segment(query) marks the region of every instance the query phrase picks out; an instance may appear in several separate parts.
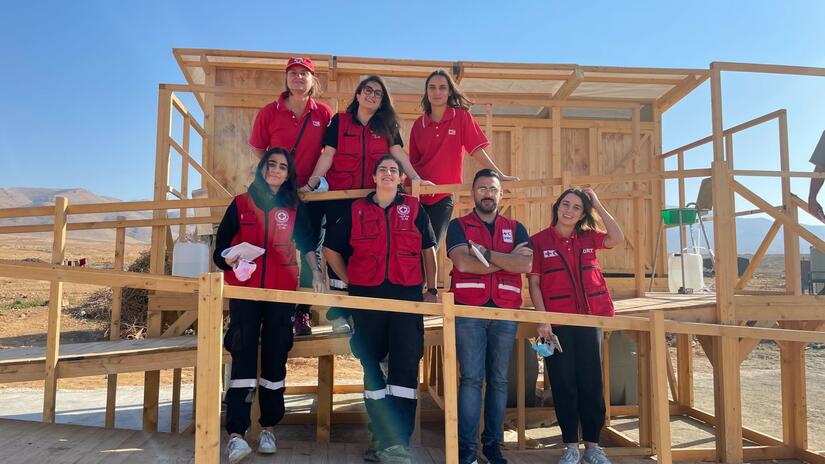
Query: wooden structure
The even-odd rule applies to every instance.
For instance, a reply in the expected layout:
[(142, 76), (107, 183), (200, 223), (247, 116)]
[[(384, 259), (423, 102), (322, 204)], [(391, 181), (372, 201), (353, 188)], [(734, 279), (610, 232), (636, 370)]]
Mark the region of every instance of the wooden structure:
[[(614, 454), (654, 456), (663, 461), (708, 459), (734, 463), (747, 459), (796, 458), (823, 464), (825, 458), (807, 448), (804, 348), (808, 342), (825, 342), (825, 299), (800, 295), (798, 237), (825, 251), (825, 242), (797, 223), (796, 210), (805, 204), (791, 193), (789, 178), (822, 175), (789, 171), (786, 114), (783, 109), (726, 129), (721, 118), (721, 72), (768, 72), (825, 76), (824, 69), (713, 62), (709, 69), (661, 69), (367, 59), (315, 55), (326, 98), (334, 108), (345, 106), (361, 76), (376, 73), (386, 77), (407, 126), (416, 116), (424, 77), (435, 67), (448, 69), (477, 103), (473, 110), (493, 143), (492, 151), (501, 168), (523, 180), (506, 184), (505, 209), (535, 232), (549, 223), (547, 206), (562, 186), (587, 183), (597, 188), (626, 231), (628, 242), (603, 258), (614, 294), (629, 298), (618, 303), (619, 315), (613, 319), (458, 306), (447, 292), (439, 304), (396, 302), (391, 310), (424, 314), (440, 321), (428, 327), (422, 391), (428, 391), (444, 410), (446, 462), (457, 460), (455, 316), (521, 320), (519, 338), (534, 334), (533, 324), (543, 321), (633, 332), (639, 348), (639, 406), (610, 407), (610, 416), (631, 415), (639, 417), (639, 440), (634, 440), (607, 424), (606, 435), (623, 448)], [(386, 301), (344, 296), (240, 288), (223, 285), (221, 273), (205, 274), (199, 280), (163, 276), (163, 263), (172, 246), (171, 227), (219, 222), (223, 208), (248, 183), (252, 160), (245, 145), (255, 112), (278, 94), (287, 54), (186, 49), (174, 51), (188, 83), (160, 85), (154, 201), (75, 206), (58, 197), (55, 207), (0, 209), (0, 217), (54, 216), (52, 226), (0, 226), (0, 233), (53, 231), (54, 241), (52, 265), (0, 262), (0, 276), (52, 281), (48, 341), (45, 349), (6, 350), (0, 357), (0, 381), (44, 379), (44, 422), (54, 422), (57, 378), (105, 373), (111, 376), (106, 425), (113, 426), (113, 399), (117, 372), (146, 371), (143, 423), (146, 432), (157, 431), (159, 370), (197, 365), (194, 452), (198, 462), (216, 462), (219, 453), (223, 310), (227, 297), (387, 310)], [(714, 232), (718, 243), (735, 243), (734, 193), (745, 198), (776, 221), (743, 278), (737, 278), (735, 247), (717, 247), (716, 294), (710, 297), (678, 297), (644, 293), (658, 211), (664, 204), (664, 179), (678, 179), (680, 204), (684, 205), (684, 179), (709, 176), (713, 178)], [(150, 300), (148, 341), (107, 341), (84, 346), (60, 345), (60, 307), (63, 281), (155, 291)], [(783, 434), (775, 438), (744, 426), (741, 420), (739, 365), (761, 339), (777, 340), (781, 348)], [(116, 228), (115, 264), (121, 268), (125, 227), (152, 227), (151, 274), (64, 268), (66, 230)], [(710, 80), (713, 132), (709, 137), (664, 154), (661, 149), (661, 114), (705, 80)], [(334, 385), (334, 354), (347, 351), (346, 339), (321, 336), (302, 346), (300, 339), (291, 355), (319, 357), (319, 385), (288, 390), (317, 394), (316, 439), (329, 442), (333, 393), (346, 391)], [(778, 121), (781, 171), (773, 172), (734, 169), (732, 139), (735, 134), (773, 119)], [(785, 228), (786, 292), (755, 297), (746, 290), (748, 280), (779, 228)], [(716, 415), (694, 407), (690, 342), (693, 335), (699, 338), (714, 368)], [(686, 415), (715, 426), (716, 448), (671, 449), (670, 415)], [(782, 204), (777, 208), (737, 182), (737, 176), (774, 176), (782, 179)], [(153, 210), (153, 219), (103, 222), (69, 222), (70, 214)], [(715, 160), (708, 168), (685, 170), (683, 161), (691, 149), (712, 142)], [(193, 92), (205, 115), (200, 123), (174, 93)], [(423, 187), (415, 183), (411, 193), (455, 192), (466, 197), (468, 185)], [(519, 387), (518, 446), (524, 450), (527, 409)], [(191, 199), (190, 167), (200, 174), (200, 186), (209, 189), (209, 199)], [(664, 334), (675, 334), (678, 341), (677, 367), (671, 370)], [(306, 201), (362, 196), (362, 190), (307, 195)], [(178, 431), (180, 374), (177, 370), (173, 403), (173, 431)], [(172, 187), (169, 167), (173, 155), (179, 155), (181, 180)], [(666, 172), (663, 160), (676, 155), (679, 169)], [(193, 154), (193, 136), (202, 142), (200, 163)], [(197, 338), (180, 336), (197, 321)], [(182, 120), (181, 138), (172, 137), (172, 125)], [(206, 216), (191, 217), (189, 208), (206, 208)], [(113, 305), (112, 325), (118, 325), (118, 297)], [(516, 358), (523, 382), (522, 346)], [(473, 160), (467, 160), (466, 175), (474, 173)], [(442, 283), (449, 262), (441, 258)], [(463, 198), (456, 213), (472, 206)], [(169, 210), (180, 211), (179, 217), (169, 217)]]

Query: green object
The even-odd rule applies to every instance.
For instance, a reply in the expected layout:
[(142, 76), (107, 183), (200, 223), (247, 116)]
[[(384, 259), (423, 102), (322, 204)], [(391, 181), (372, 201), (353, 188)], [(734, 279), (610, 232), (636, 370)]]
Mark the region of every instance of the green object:
[(666, 226), (678, 226), (680, 222), (679, 217), (681, 213), (681, 224), (687, 225), (695, 223), (697, 216), (697, 210), (693, 208), (674, 208), (672, 209), (665, 209), (661, 211), (662, 220)]

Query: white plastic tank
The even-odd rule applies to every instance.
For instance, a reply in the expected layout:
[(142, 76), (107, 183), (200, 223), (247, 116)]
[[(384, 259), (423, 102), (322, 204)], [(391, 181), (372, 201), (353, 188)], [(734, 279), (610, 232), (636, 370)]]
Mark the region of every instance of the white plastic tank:
[[(703, 271), (703, 260), (701, 254), (684, 252), (684, 271), (685, 275), (684, 284), (685, 288), (697, 291), (702, 290), (704, 286)], [(668, 261), (668, 288), (671, 293), (677, 293), (682, 284), (682, 269), (679, 254), (670, 254)]]
[(197, 277), (201, 274), (209, 271), (210, 261), (210, 248), (208, 244), (204, 242), (183, 242), (177, 241), (174, 246), (172, 260), (172, 275), (184, 277)]

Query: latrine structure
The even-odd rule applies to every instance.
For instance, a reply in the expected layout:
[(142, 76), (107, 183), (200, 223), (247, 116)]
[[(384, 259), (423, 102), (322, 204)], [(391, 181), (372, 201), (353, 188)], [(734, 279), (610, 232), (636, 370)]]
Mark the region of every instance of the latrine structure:
[[(444, 418), (446, 462), (457, 461), (455, 322), (457, 316), (521, 320), (520, 339), (530, 336), (538, 322), (583, 325), (631, 332), (639, 349), (639, 405), (609, 407), (609, 416), (638, 416), (639, 440), (606, 425), (613, 455), (655, 456), (660, 460), (716, 460), (733, 463), (753, 459), (795, 458), (822, 464), (825, 458), (808, 447), (804, 349), (808, 342), (825, 342), (825, 299), (800, 295), (799, 237), (825, 251), (825, 242), (797, 223), (797, 209), (807, 206), (790, 191), (790, 178), (820, 175), (789, 171), (787, 113), (782, 109), (732, 127), (722, 124), (722, 72), (763, 72), (825, 76), (824, 69), (713, 62), (708, 69), (619, 68), (594, 66), (399, 60), (313, 55), (323, 91), (321, 101), (343, 110), (363, 76), (376, 73), (385, 77), (401, 117), (405, 136), (417, 116), (425, 77), (436, 67), (450, 71), (475, 104), (472, 111), (492, 143), (491, 153), (502, 170), (522, 180), (505, 184), (504, 214), (517, 218), (533, 233), (549, 224), (549, 205), (564, 185), (593, 185), (625, 230), (628, 241), (600, 258), (617, 301), (618, 317), (608, 319), (579, 315), (549, 315), (523, 310), (506, 312), (456, 305), (448, 292), (438, 304), (395, 302), (391, 310), (426, 314), (429, 318), (421, 391), (429, 393), (444, 413), (421, 413), (421, 420)], [(160, 369), (175, 369), (172, 431), (178, 431), (181, 368), (197, 366), (195, 434), (187, 449), (200, 462), (217, 462), (220, 443), (221, 363), (227, 358), (221, 346), (225, 298), (240, 298), (387, 310), (385, 301), (343, 296), (224, 287), (220, 273), (205, 274), (199, 280), (164, 276), (164, 262), (173, 245), (172, 228), (195, 224), (216, 224), (233, 195), (246, 190), (254, 163), (246, 143), (255, 113), (282, 92), (284, 65), (291, 54), (177, 48), (173, 52), (187, 83), (159, 85), (154, 201), (96, 205), (70, 205), (62, 198), (52, 207), (0, 210), (0, 217), (54, 216), (51, 226), (0, 226), (0, 233), (54, 231), (53, 264), (0, 263), (0, 276), (51, 281), (50, 322), (46, 349), (0, 351), (0, 381), (44, 379), (44, 422), (54, 422), (57, 378), (101, 374), (110, 375), (106, 426), (114, 426), (114, 396), (117, 372), (145, 372), (143, 430), (157, 431)], [(715, 294), (683, 296), (646, 292), (653, 256), (660, 256), (657, 269), (664, 269), (665, 244), (654, 250), (659, 211), (665, 206), (665, 180), (677, 179), (680, 206), (684, 207), (686, 179), (712, 177), (715, 243), (736, 243), (735, 216), (734, 200), (738, 194), (775, 221), (743, 277), (737, 275), (735, 246), (716, 246)], [(89, 346), (60, 345), (60, 302), (63, 282), (91, 283), (116, 288), (130, 287), (150, 289), (147, 341), (117, 341), (118, 297), (113, 304), (113, 340)], [(783, 436), (770, 436), (742, 425), (739, 364), (762, 339), (776, 340), (781, 350)], [(316, 440), (329, 443), (331, 421), (343, 418), (332, 411), (332, 395), (358, 390), (334, 384), (334, 355), (348, 352), (347, 339), (320, 335), (297, 342), (290, 356), (318, 357), (318, 385), (287, 390), (316, 394)], [(662, 114), (707, 80), (711, 85), (712, 133), (706, 138), (662, 154)], [(62, 268), (67, 229), (117, 229), (115, 272)], [(781, 171), (735, 169), (732, 137), (758, 125), (776, 121)], [(786, 290), (763, 296), (747, 289), (747, 283), (779, 229), (784, 231)], [(124, 228), (152, 227), (150, 275), (121, 272)], [(691, 340), (697, 337), (713, 366), (715, 412), (701, 411), (694, 404)], [(715, 427), (715, 448), (672, 448), (669, 417), (686, 416)], [(153, 219), (88, 223), (69, 222), (67, 218), (76, 213), (153, 210)], [(781, 178), (782, 204), (774, 205), (742, 185), (741, 177), (766, 176)], [(450, 192), (458, 194), (456, 216), (471, 209), (468, 184), (424, 187), (414, 182), (411, 194)], [(521, 343), (515, 358), (519, 371), (518, 449), (525, 449), (524, 352)], [(684, 169), (690, 150), (712, 143), (713, 163), (701, 169)], [(365, 190), (308, 194), (305, 201), (359, 197)], [(664, 334), (674, 334), (677, 341), (676, 367), (671, 366)], [(178, 96), (192, 93), (203, 116), (200, 120)], [(448, 285), (449, 261), (439, 256), (440, 284)], [(477, 166), (467, 157), (464, 181), (469, 181)], [(180, 179), (171, 178), (170, 162), (180, 162)], [(208, 191), (206, 198), (192, 199), (195, 186)], [(677, 157), (677, 169), (665, 170), (665, 160)], [(181, 335), (194, 325), (198, 337)], [(199, 173), (199, 183), (189, 178), (191, 169)], [(205, 213), (192, 217), (190, 208), (200, 208)]]

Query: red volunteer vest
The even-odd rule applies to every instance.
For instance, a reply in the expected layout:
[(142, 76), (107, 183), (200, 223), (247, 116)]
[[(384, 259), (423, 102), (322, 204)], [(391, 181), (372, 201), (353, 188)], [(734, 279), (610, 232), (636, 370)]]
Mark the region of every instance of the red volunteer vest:
[(386, 138), (373, 132), (370, 125), (364, 126), (354, 120), (351, 114), (343, 112), (338, 114), (338, 145), (330, 168), (325, 177), (328, 181), (330, 190), (339, 190), (369, 188), (374, 188), (375, 184), (371, 174), (376, 160), (382, 156), (389, 153), (389, 145)]
[[(564, 246), (559, 237), (551, 227), (537, 234), (531, 239), (534, 251), (540, 257), (540, 288), (546, 312), (580, 313), (578, 302), (582, 302), (586, 314), (602, 316), (614, 316), (614, 306), (595, 252), (597, 248), (594, 234), (586, 233), (576, 237), (571, 241), (574, 256), (579, 256), (579, 266), (575, 269), (575, 264), (567, 261), (565, 252), (559, 249)], [(577, 273), (580, 286), (575, 285), (573, 273)]]
[[(454, 294), (457, 303), (468, 305), (479, 306), (486, 304), (491, 298), (496, 306), (502, 308), (520, 308), (522, 304), (522, 274), (508, 272), (501, 270), (490, 274), (484, 275), (460, 272), (455, 266), (452, 272), (452, 279), (451, 290)], [(495, 233), (492, 238), (486, 225), (474, 211), (469, 214), (458, 219), (467, 240), (471, 240), (493, 251), (504, 253), (510, 253), (515, 246), (514, 242), (517, 222), (509, 218), (499, 215), (495, 218)]]
[(265, 219), (263, 211), (257, 207), (249, 194), (245, 193), (236, 197), (236, 202), (239, 224), (239, 231), (230, 243), (234, 245), (245, 242), (264, 248), (266, 252), (254, 261), (257, 267), (251, 278), (243, 282), (239, 281), (231, 270), (224, 272), (224, 280), (230, 285), (287, 290), (296, 290), (298, 283), (298, 266), (296, 256), (296, 248), (292, 238), (297, 211), (290, 208), (272, 208)]
[(377, 286), (387, 279), (393, 284), (406, 286), (421, 285), (423, 281), (421, 254), (422, 236), (415, 223), (419, 209), (418, 200), (414, 197), (401, 194), (400, 201), (396, 201), (385, 210), (373, 202), (371, 197), (356, 200), (352, 205), (352, 225), (350, 241), (353, 251), (347, 266), (350, 285)]

